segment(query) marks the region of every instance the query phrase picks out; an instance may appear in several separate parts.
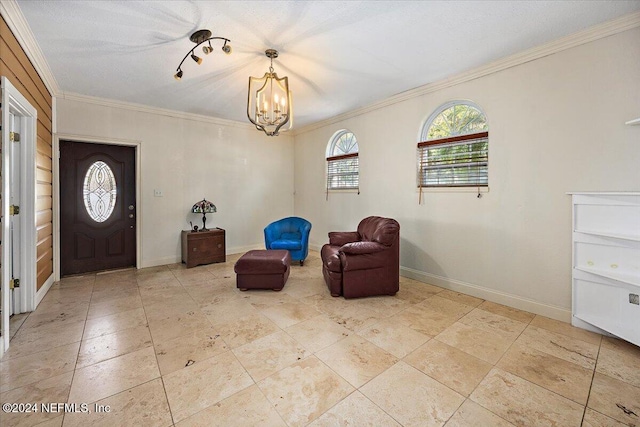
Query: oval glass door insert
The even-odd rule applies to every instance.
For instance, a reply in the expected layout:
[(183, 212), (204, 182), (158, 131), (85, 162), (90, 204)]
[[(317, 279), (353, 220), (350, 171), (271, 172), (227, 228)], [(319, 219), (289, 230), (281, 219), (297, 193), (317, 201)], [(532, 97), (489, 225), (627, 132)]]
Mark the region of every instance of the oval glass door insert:
[(83, 187), (83, 194), (84, 204), (88, 214), (95, 221), (100, 223), (106, 221), (111, 215), (116, 204), (117, 192), (115, 177), (110, 167), (105, 163), (101, 161), (97, 161), (90, 166), (85, 176)]

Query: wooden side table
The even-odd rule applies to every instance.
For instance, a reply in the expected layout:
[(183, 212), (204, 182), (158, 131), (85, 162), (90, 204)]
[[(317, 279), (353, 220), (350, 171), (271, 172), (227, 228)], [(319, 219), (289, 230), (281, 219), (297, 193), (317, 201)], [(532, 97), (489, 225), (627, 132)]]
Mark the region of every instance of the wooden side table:
[(187, 230), (182, 230), (182, 262), (186, 264), (188, 269), (203, 264), (222, 262), (226, 262), (225, 229), (216, 228), (201, 232), (194, 232)]

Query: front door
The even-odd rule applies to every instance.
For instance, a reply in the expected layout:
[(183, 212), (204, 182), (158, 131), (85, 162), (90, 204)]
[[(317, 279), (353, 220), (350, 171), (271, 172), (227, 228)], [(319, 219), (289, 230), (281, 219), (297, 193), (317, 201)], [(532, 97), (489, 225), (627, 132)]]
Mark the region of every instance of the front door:
[(120, 268), (132, 267), (136, 265), (136, 238), (135, 147), (86, 143), (67, 141), (60, 141), (60, 254), (61, 275), (66, 275)]

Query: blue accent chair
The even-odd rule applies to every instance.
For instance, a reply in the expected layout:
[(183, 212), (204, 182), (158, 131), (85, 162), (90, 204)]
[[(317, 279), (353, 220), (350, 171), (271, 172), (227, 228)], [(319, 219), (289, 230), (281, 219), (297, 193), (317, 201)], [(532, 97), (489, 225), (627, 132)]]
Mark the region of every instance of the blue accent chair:
[(274, 222), (270, 224), (264, 229), (265, 243), (266, 249), (284, 249), (289, 251), (291, 256), (292, 261), (299, 261), (302, 266), (308, 254), (308, 241), (311, 228), (311, 223), (303, 218), (297, 217), (287, 217)]

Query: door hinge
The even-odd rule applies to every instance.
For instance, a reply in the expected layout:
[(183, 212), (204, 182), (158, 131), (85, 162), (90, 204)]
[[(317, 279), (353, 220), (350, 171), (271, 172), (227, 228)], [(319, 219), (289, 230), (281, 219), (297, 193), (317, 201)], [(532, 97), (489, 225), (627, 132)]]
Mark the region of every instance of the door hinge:
[(10, 205), (10, 207), (9, 211), (10, 215), (17, 215), (20, 213), (20, 209), (18, 205)]
[(10, 132), (10, 141), (15, 142), (19, 142), (20, 140), (20, 134), (16, 132)]
[(19, 288), (20, 286), (20, 280), (18, 279), (11, 279), (10, 282), (10, 289)]

